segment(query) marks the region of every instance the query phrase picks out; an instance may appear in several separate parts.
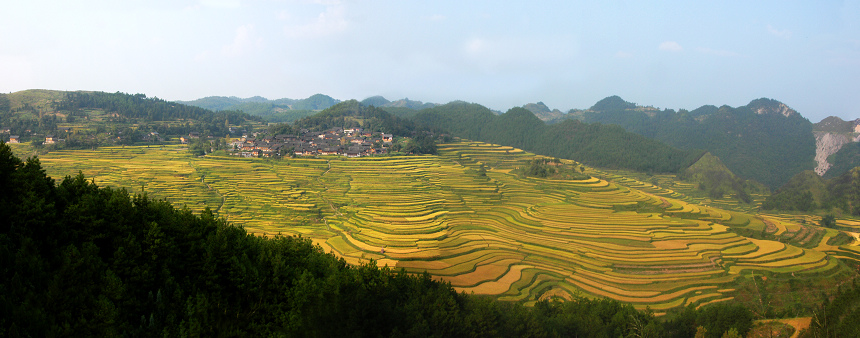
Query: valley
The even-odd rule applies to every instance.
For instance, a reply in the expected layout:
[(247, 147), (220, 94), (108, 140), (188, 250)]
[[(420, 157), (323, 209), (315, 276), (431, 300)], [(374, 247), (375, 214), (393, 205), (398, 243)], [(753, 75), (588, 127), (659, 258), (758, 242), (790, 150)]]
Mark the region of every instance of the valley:
[[(772, 305), (781, 308), (803, 307), (803, 300), (819, 297), (821, 292), (832, 292), (844, 281), (853, 277), (860, 258), (860, 246), (843, 238), (860, 230), (860, 223), (839, 219), (838, 230), (817, 227), (817, 216), (748, 213), (749, 207), (736, 201), (693, 197), (694, 186), (676, 180), (673, 175), (650, 175), (592, 168), (564, 159), (559, 165), (581, 169), (590, 178), (561, 180), (524, 177), (517, 171), (539, 155), (500, 145), (464, 140), (438, 145), (438, 156), (382, 156), (352, 159), (333, 156), (271, 160), (212, 154), (195, 158), (181, 145), (99, 147), (94, 150), (56, 150), (38, 157), (50, 176), (58, 178), (80, 172), (100, 186), (124, 188), (200, 212), (205, 208), (259, 236), (301, 235), (354, 265), (374, 260), (378, 265), (419, 273), (426, 271), (462, 292), (489, 295), (499, 299), (531, 303), (546, 298), (607, 297), (662, 313), (691, 304), (696, 306), (735, 299), (762, 313), (767, 310), (760, 303), (769, 282)], [(31, 152), (30, 145), (12, 144), (13, 150), (22, 157)]]

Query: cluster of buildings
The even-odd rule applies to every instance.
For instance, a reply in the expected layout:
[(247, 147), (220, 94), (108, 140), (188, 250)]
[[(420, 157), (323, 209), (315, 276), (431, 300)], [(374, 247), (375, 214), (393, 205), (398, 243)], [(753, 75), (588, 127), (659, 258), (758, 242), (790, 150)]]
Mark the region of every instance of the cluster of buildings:
[[(20, 143), (20, 136), (16, 135), (10, 135), (8, 141), (8, 143)], [(7, 127), (3, 127), (1, 128), (0, 129), (0, 134), (10, 134), (11, 132), (11, 128)]]
[(388, 152), (393, 139), (391, 134), (375, 134), (361, 130), (361, 128), (334, 128), (324, 131), (314, 132), (303, 129), (299, 135), (268, 135), (261, 137), (251, 137), (245, 136), (229, 145), (233, 148), (232, 154), (245, 157), (291, 156), (293, 153), (297, 156), (336, 155), (351, 157), (359, 157)]

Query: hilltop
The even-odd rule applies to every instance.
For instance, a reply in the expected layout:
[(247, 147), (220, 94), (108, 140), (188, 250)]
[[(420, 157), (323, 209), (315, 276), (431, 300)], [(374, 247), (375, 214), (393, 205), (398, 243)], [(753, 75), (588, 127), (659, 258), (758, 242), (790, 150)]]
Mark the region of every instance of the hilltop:
[(175, 101), (184, 104), (199, 107), (215, 111), (227, 110), (240, 111), (256, 116), (264, 118), (270, 122), (293, 122), (304, 117), (310, 116), (321, 110), (328, 108), (341, 101), (323, 94), (316, 94), (304, 99), (292, 99), (284, 98), (271, 100), (258, 96), (247, 98), (216, 96), (212, 96), (190, 101)]
[(815, 159), (817, 163), (815, 170), (817, 174), (826, 178), (831, 178), (839, 175), (857, 166), (860, 166), (860, 148), (856, 144), (860, 139), (860, 135), (856, 131), (860, 130), (857, 126), (860, 125), (860, 118), (853, 121), (843, 121), (840, 117), (830, 116), (815, 124), (814, 131), (816, 142), (816, 154)]
[(543, 102), (539, 102), (535, 103), (530, 103), (521, 107), (532, 112), (535, 116), (544, 121), (546, 121), (561, 118), (564, 113), (557, 109), (550, 110)]

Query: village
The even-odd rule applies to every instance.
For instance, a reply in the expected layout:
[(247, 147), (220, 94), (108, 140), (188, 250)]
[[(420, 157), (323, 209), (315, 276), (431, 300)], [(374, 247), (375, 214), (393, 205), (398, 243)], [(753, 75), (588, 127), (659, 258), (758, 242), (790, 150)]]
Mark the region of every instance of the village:
[(239, 139), (229, 144), (230, 153), (237, 156), (248, 157), (314, 156), (319, 155), (336, 155), (350, 157), (360, 157), (389, 152), (393, 139), (393, 134), (373, 133), (357, 128), (333, 128), (323, 131), (310, 131), (306, 129), (301, 130), (300, 135), (265, 135), (255, 134), (251, 136), (245, 134)]

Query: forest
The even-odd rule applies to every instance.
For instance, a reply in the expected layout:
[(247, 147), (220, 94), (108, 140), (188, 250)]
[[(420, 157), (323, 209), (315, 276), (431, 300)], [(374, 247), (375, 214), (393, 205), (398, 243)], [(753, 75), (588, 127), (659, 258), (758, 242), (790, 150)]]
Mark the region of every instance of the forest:
[(611, 96), (600, 101), (582, 114), (581, 121), (588, 123), (615, 124), (626, 130), (683, 150), (703, 149), (720, 158), (731, 171), (742, 178), (755, 180), (775, 189), (803, 170), (810, 170), (814, 167), (815, 141), (812, 131), (814, 125), (795, 112), (785, 117), (776, 111), (785, 107), (780, 102), (769, 99), (756, 99), (745, 106), (734, 108), (727, 106), (703, 106), (695, 110), (643, 109), (616, 96)]
[(762, 204), (762, 210), (773, 210), (794, 211), (823, 214), (832, 214), (860, 216), (860, 166), (836, 177), (825, 179), (819, 176), (812, 171), (804, 171), (794, 177), (782, 187), (767, 198)]
[(348, 128), (359, 127), (368, 132), (382, 132), (400, 136), (410, 137), (426, 129), (418, 128), (412, 121), (400, 118), (380, 108), (364, 105), (355, 100), (348, 100), (337, 104), (311, 116), (303, 118), (292, 124), (296, 130), (305, 129), (321, 131), (331, 128)]
[(703, 151), (693, 150), (684, 151), (627, 131), (617, 126), (584, 123), (574, 120), (569, 120), (548, 126), (528, 110), (521, 108), (512, 108), (504, 114), (498, 116), (482, 105), (459, 102), (454, 102), (445, 105), (423, 110), (412, 118), (418, 126), (422, 126), (430, 130), (447, 131), (453, 136), (510, 146), (548, 156), (573, 159), (589, 165), (610, 168), (628, 169), (651, 173), (669, 172), (673, 173), (689, 166), (702, 155)]

